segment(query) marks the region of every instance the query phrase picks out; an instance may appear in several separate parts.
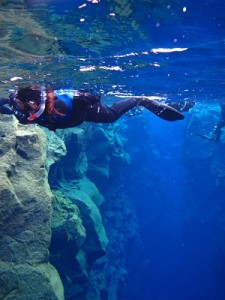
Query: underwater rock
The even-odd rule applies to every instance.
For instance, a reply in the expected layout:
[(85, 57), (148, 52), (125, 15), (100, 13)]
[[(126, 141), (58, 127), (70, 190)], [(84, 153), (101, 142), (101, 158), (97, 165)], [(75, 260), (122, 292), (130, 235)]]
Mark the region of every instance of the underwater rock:
[[(58, 191), (54, 192), (53, 208), (52, 217), (52, 221), (53, 239), (54, 237), (54, 232), (56, 232), (57, 238), (62, 237), (67, 241), (74, 241), (74, 254), (77, 255), (75, 249), (79, 250), (84, 242), (86, 236), (86, 232), (83, 226), (82, 221), (80, 217), (80, 213), (78, 208), (75, 204), (71, 202), (71, 200), (63, 195)], [(64, 245), (60, 242), (60, 249)]]
[(86, 255), (84, 251), (80, 250), (76, 256), (73, 260), (71, 271), (67, 276), (64, 285), (66, 293), (66, 299), (74, 299), (79, 300), (88, 299), (87, 297), (86, 299), (87, 288), (89, 284), (90, 279), (87, 265), (86, 260)]
[[(0, 136), (1, 140), (0, 153), (0, 213), (1, 217), (0, 222), (0, 273), (5, 275), (1, 276), (1, 285), (6, 289), (0, 288), (1, 293), (6, 293), (1, 299), (21, 299), (21, 291), (24, 295), (29, 294), (29, 290), (33, 287), (33, 294), (38, 294), (43, 293), (48, 289), (52, 291), (50, 297), (50, 291), (48, 299), (63, 299), (63, 290), (60, 279), (53, 267), (48, 264), (49, 254), (48, 248), (50, 243), (51, 235), (50, 219), (52, 195), (48, 183), (48, 178), (45, 166), (47, 149), (47, 145), (46, 138), (42, 130), (34, 126), (25, 126), (19, 125), (17, 121), (13, 116), (0, 116)], [(59, 288), (60, 292), (56, 291), (46, 283), (47, 273), (53, 272)], [(28, 274), (33, 279), (37, 276), (41, 276), (37, 283), (30, 284), (26, 284), (27, 280), (24, 276)], [(47, 298), (43, 296), (38, 299), (42, 299)], [(6, 295), (11, 295), (13, 292), (13, 297)], [(27, 297), (22, 299), (32, 299)], [(16, 287), (22, 287), (22, 289)]]
[(61, 189), (58, 188), (53, 192), (55, 197), (53, 202), (52, 225), (52, 238), (50, 248), (50, 261), (58, 270), (62, 279), (65, 290), (66, 299), (84, 299), (90, 282), (90, 270), (94, 262), (100, 257), (104, 256), (108, 242), (100, 213), (96, 204), (101, 205), (103, 198), (97, 188), (89, 179), (84, 177), (76, 181), (66, 182), (61, 182)]
[[(106, 232), (102, 219), (100, 208), (105, 200), (100, 192), (109, 190), (108, 184), (115, 178), (122, 166), (128, 164), (130, 159), (128, 154), (124, 150), (124, 141), (119, 134), (117, 125), (104, 126), (97, 124), (93, 126), (84, 124), (82, 127), (63, 130), (57, 130), (56, 134), (64, 143), (66, 147), (66, 155), (60, 157), (60, 159), (51, 165), (49, 173), (50, 184), (54, 190), (55, 200), (53, 201), (52, 228), (53, 235), (50, 250), (50, 261), (58, 270), (62, 279), (65, 291), (65, 295), (66, 299), (75, 299), (79, 300), (88, 299), (107, 299), (108, 292), (107, 289), (108, 280), (105, 269), (107, 264), (106, 255), (109, 241)], [(119, 195), (113, 195), (113, 202), (116, 196), (116, 200)], [(51, 152), (54, 151), (54, 143)]]
[(88, 195), (84, 191), (80, 190), (72, 190), (69, 194), (70, 199), (79, 207), (80, 212), (83, 224), (85, 228), (86, 232), (86, 238), (81, 250), (85, 251), (86, 255), (87, 262), (89, 266), (96, 260), (101, 257), (105, 254), (108, 243), (108, 239), (106, 234), (105, 229), (102, 223), (102, 218), (98, 208)]
[(56, 162), (63, 156), (65, 156), (67, 152), (65, 144), (63, 140), (54, 132), (47, 129), (43, 128), (47, 137), (48, 142), (47, 163), (47, 167), (49, 171), (50, 166)]
[(41, 299), (58, 300), (64, 300), (63, 287), (57, 271), (51, 264), (46, 263), (33, 266), (28, 264), (16, 264), (9, 262), (5, 262), (0, 264), (0, 299), (15, 300), (28, 300), (32, 299), (37, 300)]
[(88, 166), (87, 175), (101, 188), (103, 184), (107, 183), (110, 178), (114, 176), (114, 173), (117, 173), (118, 169), (130, 162), (130, 158), (128, 154), (124, 150), (124, 142), (121, 137), (118, 133), (118, 125), (115, 124), (107, 126), (99, 125), (89, 128), (91, 132), (87, 141), (87, 147), (86, 153), (88, 162)]
[(71, 182), (75, 179), (81, 178), (86, 172), (87, 168), (87, 160), (85, 150), (86, 141), (85, 143), (86, 135), (85, 131), (81, 128), (71, 128), (73, 129), (59, 130), (57, 131), (57, 135), (64, 141), (66, 148), (66, 152), (67, 152), (66, 156), (62, 157), (57, 163), (52, 166), (50, 173), (50, 178), (52, 172), (54, 175), (53, 181), (55, 181), (55, 184), (64, 180), (67, 180)]
[(100, 181), (104, 181), (109, 179), (110, 175), (110, 154), (113, 150), (113, 146), (110, 142), (110, 139), (106, 131), (102, 127), (98, 126), (95, 127), (97, 128), (91, 128), (92, 134), (89, 139), (88, 142), (87, 148), (88, 168), (88, 172), (87, 174), (92, 177), (98, 178)]
[[(102, 222), (102, 218), (98, 208), (96, 205), (87, 194), (85, 190), (77, 190), (75, 187), (66, 193), (74, 204), (75, 203), (79, 208), (81, 219), (86, 232), (86, 237), (84, 242), (81, 246), (81, 248), (77, 254), (75, 253), (74, 249), (70, 247), (68, 243), (64, 253), (60, 260), (59, 257), (60, 249), (58, 249), (59, 253), (56, 253), (56, 264), (54, 263), (59, 271), (64, 284), (66, 299), (75, 299), (79, 300), (88, 299), (93, 299), (91, 298), (87, 298), (87, 291), (92, 285), (92, 280), (90, 271), (98, 259), (105, 256), (108, 243), (108, 239)], [(96, 284), (95, 289), (96, 294), (100, 288)], [(99, 269), (97, 273), (101, 273), (101, 269)], [(61, 267), (56, 265), (61, 263)], [(59, 246), (63, 244), (59, 242)], [(100, 299), (102, 298), (92, 298), (94, 299)], [(59, 241), (58, 237), (55, 238)], [(74, 253), (77, 255), (74, 257)]]
[(101, 193), (99, 191), (97, 187), (88, 177), (84, 176), (77, 181), (76, 185), (76, 189), (80, 190), (85, 192), (91, 200), (95, 203), (97, 207), (100, 207), (105, 200)]
[(74, 258), (78, 253), (84, 242), (86, 237), (86, 231), (83, 225), (80, 217), (80, 213), (78, 208), (69, 198), (64, 195), (59, 191), (55, 191), (54, 194), (53, 206), (52, 219), (52, 236), (50, 248), (50, 260), (60, 273), (64, 282), (67, 277), (73, 277), (74, 270), (73, 267), (71, 273), (71, 268), (74, 264)]
[(108, 285), (108, 281), (109, 279), (105, 272), (103, 272), (104, 267), (109, 268), (110, 268), (108, 264), (107, 263), (107, 257), (103, 257), (96, 261), (96, 262), (90, 273), (90, 284), (89, 288), (86, 292), (86, 299), (104, 300), (111, 299), (118, 299), (112, 297), (112, 294), (109, 294)]
[(61, 185), (64, 180), (72, 182), (73, 180), (77, 180), (88, 177), (100, 188), (116, 173), (118, 169), (130, 162), (130, 157), (124, 150), (124, 142), (121, 137), (117, 132), (118, 129), (116, 125), (104, 126), (97, 124), (94, 126), (89, 125), (82, 128), (74, 128), (61, 131), (57, 130), (57, 135), (64, 141), (66, 148), (67, 154), (56, 163), (52, 165), (50, 173), (50, 184), (57, 185), (57, 184)]

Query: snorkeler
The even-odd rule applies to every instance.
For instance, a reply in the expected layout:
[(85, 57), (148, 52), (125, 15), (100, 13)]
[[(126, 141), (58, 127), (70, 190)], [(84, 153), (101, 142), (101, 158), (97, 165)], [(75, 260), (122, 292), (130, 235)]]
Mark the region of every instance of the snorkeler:
[(140, 107), (144, 107), (162, 119), (169, 121), (175, 121), (184, 119), (184, 115), (180, 112), (187, 111), (196, 104), (192, 101), (171, 102), (167, 103), (149, 99), (145, 97), (133, 97), (114, 103), (110, 108), (100, 102), (100, 95), (80, 90), (65, 90), (63, 89), (57, 90), (41, 88), (34, 86), (29, 86), (13, 91), (9, 96), (9, 98), (0, 98), (0, 114), (12, 114), (16, 116), (20, 123), (25, 124), (30, 124), (35, 123), (48, 128), (49, 130), (53, 130), (78, 126), (85, 121), (99, 123), (113, 123), (130, 110)]

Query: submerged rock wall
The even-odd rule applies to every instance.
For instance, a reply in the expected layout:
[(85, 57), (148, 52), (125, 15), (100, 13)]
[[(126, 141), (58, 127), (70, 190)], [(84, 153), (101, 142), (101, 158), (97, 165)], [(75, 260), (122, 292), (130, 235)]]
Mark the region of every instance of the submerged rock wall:
[(49, 262), (49, 247), (51, 236), (50, 217), (51, 209), (52, 195), (48, 183), (48, 176), (45, 166), (47, 149), (45, 136), (39, 128), (20, 126), (12, 116), (1, 116), (0, 123), (0, 137), (1, 141), (0, 150), (0, 221), (0, 299), (64, 299), (63, 292), (63, 287), (57, 271)]
[(117, 299), (118, 290), (126, 275), (125, 256), (127, 241), (136, 238), (134, 221), (132, 214), (124, 201), (120, 179), (120, 171), (122, 167), (129, 163), (129, 156), (124, 150), (124, 143), (118, 131), (118, 125), (99, 126), (86, 125), (82, 127), (65, 130), (60, 130), (55, 133), (36, 126), (22, 126), (11, 116), (1, 116), (0, 123), (0, 136), (1, 140), (0, 153), (1, 158), (0, 165), (0, 211), (1, 215), (0, 250), (1, 255), (0, 268), (0, 299), (72, 299), (80, 300), (89, 299)]
[[(108, 233), (111, 240), (111, 233), (103, 222), (102, 213), (106, 214), (105, 195), (108, 203), (112, 183), (116, 174), (118, 175), (121, 166), (126, 165), (129, 161), (129, 157), (123, 149), (123, 142), (120, 136), (117, 132), (118, 128), (115, 126), (87, 125), (87, 126), (60, 131), (57, 132), (57, 136), (62, 139), (65, 143), (67, 155), (63, 157), (56, 163), (51, 166), (49, 174), (50, 184), (55, 195), (53, 205), (53, 228), (52, 241), (50, 249), (51, 255), (51, 261), (59, 271), (65, 288), (65, 293), (66, 299), (75, 299), (79, 300), (88, 299), (107, 299), (108, 291), (110, 284), (109, 276), (117, 274), (115, 266), (112, 273), (108, 259), (109, 245), (107, 234)], [(119, 203), (116, 207), (121, 207), (119, 199), (119, 189), (116, 198), (112, 200)], [(119, 267), (117, 279), (119, 283), (119, 277), (124, 275)], [(119, 286), (114, 284), (112, 289), (115, 295)], [(49, 138), (49, 148), (53, 149), (51, 142)], [(117, 213), (115, 217), (119, 217)]]

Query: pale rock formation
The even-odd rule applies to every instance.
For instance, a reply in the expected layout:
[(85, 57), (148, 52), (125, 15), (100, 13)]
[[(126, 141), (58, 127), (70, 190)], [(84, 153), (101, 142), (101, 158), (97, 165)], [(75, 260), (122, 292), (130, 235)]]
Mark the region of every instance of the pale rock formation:
[(14, 117), (10, 116), (0, 116), (0, 201), (0, 254), (0, 299), (11, 299), (15, 300), (20, 299), (64, 299), (63, 292), (63, 287), (57, 271), (48, 263), (49, 252), (48, 250), (51, 236), (50, 217), (52, 196), (47, 179), (47, 172), (45, 167), (47, 148), (46, 138), (42, 130), (37, 127), (33, 126), (26, 127), (18, 124)]

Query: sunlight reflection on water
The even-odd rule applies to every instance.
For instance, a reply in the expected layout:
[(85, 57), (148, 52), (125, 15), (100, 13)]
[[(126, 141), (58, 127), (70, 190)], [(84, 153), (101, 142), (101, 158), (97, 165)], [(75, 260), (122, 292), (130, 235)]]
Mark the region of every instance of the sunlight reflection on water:
[[(160, 94), (178, 98), (186, 98), (190, 97), (199, 101), (215, 99), (221, 95), (224, 89), (225, 70), (219, 67), (225, 62), (224, 53), (224, 44), (220, 37), (220, 30), (215, 31), (214, 27), (223, 23), (219, 17), (217, 23), (211, 21), (213, 26), (206, 30), (202, 17), (198, 12), (198, 3), (195, 7), (185, 6), (173, 0), (168, 4), (163, 1), (156, 2), (140, 0), (138, 8), (136, 1), (124, 1), (120, 8), (117, 1), (69, 1), (65, 4), (63, 0), (31, 0), (15, 1), (3, 1), (1, 5), (0, 24), (0, 90), (5, 93), (12, 85), (11, 77), (22, 77), (21, 83), (51, 84), (57, 87), (70, 87), (99, 89), (108, 92), (129, 93), (139, 95)], [(210, 5), (207, 1), (204, 7), (205, 19), (210, 12)]]

